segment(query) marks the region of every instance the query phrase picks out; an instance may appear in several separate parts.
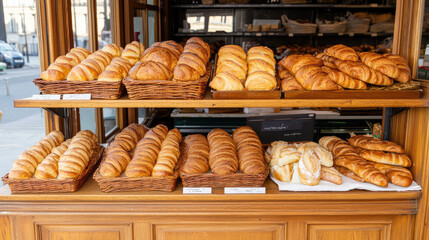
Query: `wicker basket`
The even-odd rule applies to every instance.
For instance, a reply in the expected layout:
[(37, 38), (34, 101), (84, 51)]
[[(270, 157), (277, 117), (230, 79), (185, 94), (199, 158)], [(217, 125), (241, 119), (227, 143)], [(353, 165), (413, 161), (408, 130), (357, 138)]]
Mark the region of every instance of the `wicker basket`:
[(282, 15), (282, 17), (281, 18), (283, 27), (285, 28), (287, 33), (316, 33), (317, 28), (317, 24), (311, 23), (300, 23), (296, 21), (288, 19), (287, 15)]
[(326, 24), (321, 22), (318, 23), (318, 28), (320, 33), (344, 33), (346, 32), (347, 22), (345, 21), (341, 22), (339, 22), (330, 24)]
[[(123, 176), (115, 178), (107, 178), (103, 177), (100, 173), (100, 168), (97, 169), (92, 177), (96, 180), (102, 192), (114, 192), (137, 191), (163, 191), (170, 192), (175, 190), (176, 186), (176, 182), (179, 175), (178, 170), (178, 166), (176, 166), (175, 172), (173, 176), (163, 177), (152, 177), (131, 178)], [(102, 162), (103, 162), (107, 154), (104, 154)], [(178, 161), (180, 162), (180, 157)]]
[(212, 68), (212, 64), (209, 62), (207, 65), (207, 72), (202, 78), (197, 81), (177, 81), (155, 80), (141, 81), (143, 80), (134, 80), (127, 77), (123, 82), (127, 90), (130, 99), (136, 100), (141, 99), (201, 99), (204, 95), (207, 84), (211, 74)]
[(90, 93), (92, 99), (118, 99), (122, 94), (124, 90), (124, 85), (120, 82), (112, 82), (92, 80), (93, 81), (46, 81), (39, 78), (33, 81), (35, 84), (43, 94), (86, 94)]
[(284, 4), (306, 4), (307, 2), (307, 0), (281, 0), (280, 2)]
[(368, 32), (371, 20), (370, 18), (355, 18), (354, 15), (349, 12), (347, 14), (347, 32), (358, 33), (364, 33)]
[(218, 3), (221, 4), (246, 4), (250, 3), (250, 0), (218, 0)]
[(3, 182), (9, 185), (12, 193), (43, 193), (66, 192), (75, 192), (83, 185), (86, 180), (94, 171), (97, 168), (101, 154), (103, 153), (104, 147), (98, 145), (94, 150), (93, 154), (87, 167), (77, 178), (71, 179), (12, 179), (8, 178), (8, 173), (2, 179)]

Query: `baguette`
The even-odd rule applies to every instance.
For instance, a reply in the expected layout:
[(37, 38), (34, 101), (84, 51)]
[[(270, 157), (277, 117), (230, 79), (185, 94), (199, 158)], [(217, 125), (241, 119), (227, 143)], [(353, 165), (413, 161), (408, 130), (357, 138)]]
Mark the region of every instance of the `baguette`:
[(360, 150), (359, 153), (361, 157), (369, 161), (386, 164), (404, 167), (409, 167), (413, 164), (411, 160), (407, 155), (388, 152), (369, 150)]
[(406, 187), (410, 186), (412, 184), (413, 178), (412, 174), (408, 169), (401, 167), (394, 166), (383, 164), (377, 163), (373, 163), (373, 166), (379, 170), (387, 176), (390, 182), (394, 184), (399, 186)]
[(369, 150), (374, 150), (390, 152), (402, 154), (405, 152), (403, 148), (397, 144), (389, 141), (382, 141), (371, 136), (367, 135), (357, 135), (348, 139), (349, 144), (354, 147), (357, 147)]

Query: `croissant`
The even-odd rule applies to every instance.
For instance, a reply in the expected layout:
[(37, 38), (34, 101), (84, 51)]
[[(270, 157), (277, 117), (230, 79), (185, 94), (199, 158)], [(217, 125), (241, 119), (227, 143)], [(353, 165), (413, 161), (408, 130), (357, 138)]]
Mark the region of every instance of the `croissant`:
[(266, 59), (258, 58), (260, 59), (252, 59), (248, 60), (248, 75), (250, 75), (252, 73), (262, 71), (267, 72), (273, 76), (277, 75), (275, 73), (275, 65), (273, 65)]
[(168, 50), (167, 48), (159, 47), (151, 47), (147, 53), (139, 60), (142, 62), (156, 62), (156, 63), (164, 65), (171, 73), (177, 65), (178, 57), (174, 55), (172, 51)]
[(396, 78), (394, 79), (396, 80), (403, 83), (409, 82), (411, 79), (411, 70), (406, 60), (402, 56), (390, 54), (386, 53), (387, 54), (383, 54), (384, 57), (390, 60), (396, 64), (400, 71), (399, 76)]
[(169, 129), (165, 126), (160, 124), (156, 126), (147, 132), (143, 138), (138, 142), (133, 156), (125, 171), (125, 175), (132, 178), (150, 176), (151, 174), (161, 148), (162, 143), (166, 137)]
[(280, 65), (286, 69), (291, 73), (295, 75), (296, 75), (297, 71), (301, 68), (308, 65), (312, 65), (323, 66), (322, 60), (318, 59), (311, 55), (307, 54), (305, 55), (290, 55), (282, 59), (279, 63), (279, 65)]
[(248, 69), (249, 69), (248, 74), (259, 71), (264, 71), (269, 73), (274, 76), (275, 76), (275, 62), (274, 55), (271, 49), (270, 49), (266, 47), (259, 46), (257, 47), (253, 47), (249, 49), (247, 57)]
[(180, 170), (181, 173), (190, 174), (201, 174), (207, 172), (209, 169), (209, 165), (208, 161), (210, 148), (206, 137), (200, 134), (195, 134), (193, 135), (189, 135), (184, 139), (184, 143), (185, 149), (183, 159), (184, 157), (184, 162)]
[(51, 153), (38, 165), (34, 175), (35, 178), (40, 179), (52, 179), (57, 177), (58, 175), (58, 164), (60, 156), (55, 153)]
[(278, 65), (277, 69), (277, 73), (280, 79), (282, 80), (290, 77), (294, 77), (294, 75), (290, 73), (290, 72), (280, 65)]
[(210, 148), (209, 159), (209, 164), (211, 169), (214, 174), (224, 175), (233, 174), (237, 172), (238, 166), (238, 160), (235, 145), (230, 135), (221, 129), (214, 129), (209, 133), (207, 137), (209, 144)]
[(112, 62), (106, 68), (98, 77), (98, 81), (109, 81), (118, 82), (122, 80), (124, 78), (128, 76), (128, 72), (131, 68), (132, 67), (130, 63), (126, 60), (122, 58), (117, 57), (112, 60)]
[[(203, 76), (206, 72), (206, 63), (204, 59), (202, 58), (197, 54), (191, 52), (187, 52), (186, 49), (186, 45), (184, 51), (181, 55), (179, 59), (178, 64), (183, 65), (187, 65), (196, 70), (199, 74), (199, 76)], [(177, 70), (177, 65), (176, 68)]]
[(233, 133), (233, 139), (235, 143), (237, 149), (239, 165), (239, 169), (242, 173), (249, 174), (261, 174), (266, 170), (266, 166), (263, 153), (262, 144), (257, 134), (253, 131), (251, 127), (245, 126), (236, 129)]
[(326, 67), (322, 67), (322, 70), (325, 71), (330, 79), (339, 85), (345, 88), (352, 89), (366, 89), (367, 85), (362, 81), (355, 79), (340, 71)]
[[(174, 79), (178, 81), (192, 81), (197, 80), (206, 73), (206, 65), (210, 57), (210, 53), (208, 44), (203, 41), (202, 39), (194, 37), (187, 41), (183, 51), (174, 70)], [(192, 74), (185, 74), (190, 73)]]
[[(196, 43), (204, 47), (205, 51), (208, 55), (207, 54), (207, 58), (206, 60), (208, 61), (210, 57), (210, 45), (203, 40), (202, 38), (197, 37), (193, 37), (189, 39), (188, 39), (185, 45), (186, 48), (186, 44), (189, 44)], [(179, 46), (181, 45), (179, 44), (178, 44)]]
[(97, 79), (97, 78), (100, 72), (101, 74), (101, 69), (95, 69), (91, 66), (86, 64), (80, 64), (74, 67), (73, 67), (69, 74), (68, 73), (67, 80), (70, 81), (89, 81)]
[(165, 139), (162, 143), (160, 151), (155, 165), (152, 172), (152, 176), (161, 177), (169, 176), (173, 176), (174, 172), (180, 153), (180, 143), (182, 139), (182, 136), (178, 129), (171, 129), (168, 133)]
[(399, 69), (394, 62), (380, 54), (368, 52), (362, 52), (361, 54), (360, 52), (360, 57), (363, 63), (368, 66), (376, 70), (389, 77), (394, 79), (399, 77), (400, 71)]
[(329, 78), (327, 74), (323, 71), (321, 67), (317, 65), (308, 65), (303, 67), (302, 67), (296, 72), (295, 77), (298, 82), (307, 90), (338, 90), (343, 89), (339, 86)]
[(181, 45), (174, 41), (170, 40), (166, 41), (160, 42), (157, 43), (152, 45), (152, 47), (155, 45), (155, 47), (161, 47), (169, 50), (173, 54), (176, 59), (179, 59), (180, 54), (183, 52), (183, 48)]
[(40, 161), (44, 159), (52, 150), (55, 147), (59, 146), (64, 140), (64, 135), (60, 132), (55, 130), (51, 132), (43, 138), (37, 143), (35, 145), (31, 146), (29, 150), (33, 152), (33, 154), (38, 156), (38, 158)]
[(144, 45), (136, 41), (133, 41), (125, 46), (125, 48), (122, 52), (121, 54), (121, 58), (126, 59), (131, 65), (135, 65), (135, 64), (140, 58), (144, 50)]
[(370, 163), (360, 157), (356, 156), (352, 156), (348, 155), (349, 156), (341, 156), (334, 159), (335, 165), (341, 166), (347, 168), (360, 177), (366, 181), (381, 187), (388, 187), (388, 180), (386, 176), (377, 169)]
[(28, 179), (32, 177), (36, 169), (37, 165), (41, 162), (42, 162), (43, 158), (38, 155), (34, 154), (34, 152), (27, 150), (26, 150), (18, 156), (18, 157), (13, 163), (12, 169), (9, 173), (8, 177), (11, 179)]
[(247, 78), (245, 83), (245, 87), (249, 90), (272, 90), (276, 88), (277, 84), (277, 82), (275, 76), (270, 74), (270, 73), (263, 71), (256, 71), (258, 72), (253, 72), (249, 74)]
[(114, 140), (111, 145), (113, 145), (117, 144), (126, 151), (128, 152), (135, 148), (138, 141), (140, 141), (144, 136), (148, 130), (147, 130), (145, 126), (138, 124), (133, 123), (125, 128), (119, 133), (118, 133), (114, 139)]
[(218, 62), (216, 69), (216, 75), (220, 73), (227, 73), (234, 76), (240, 80), (243, 84), (245, 82), (247, 74), (247, 63), (245, 62), (240, 63), (228, 58), (223, 60), (219, 57)]
[(100, 174), (104, 177), (110, 178), (115, 177), (119, 177), (120, 175), (125, 169), (131, 160), (131, 158), (128, 152), (121, 148), (116, 148), (114, 149), (109, 151), (105, 159), (102, 163), (100, 167)]
[(122, 51), (120, 47), (119, 47), (115, 44), (108, 44), (104, 46), (101, 50), (102, 51), (108, 53), (112, 56), (115, 57), (119, 57), (121, 55), (121, 51)]
[(389, 180), (394, 184), (399, 186), (406, 187), (410, 186), (412, 184), (413, 178), (412, 174), (408, 169), (401, 167), (394, 166), (383, 164), (378, 163), (374, 163), (373, 166), (379, 170), (388, 177)]
[(321, 59), (323, 63), (325, 66), (330, 68), (335, 69), (337, 68), (335, 64), (336, 58), (332, 57), (329, 56), (324, 53), (320, 53), (316, 55), (316, 58)]
[[(110, 64), (110, 63), (114, 57), (114, 56), (107, 52), (104, 52), (100, 50), (97, 51), (91, 54), (83, 61), (81, 62), (83, 63), (88, 60), (91, 59), (95, 61), (90, 61), (90, 63), (97, 64), (101, 71), (104, 71), (105, 67)], [(94, 68), (98, 68), (96, 67), (94, 66)]]
[(51, 152), (52, 153), (54, 153), (58, 155), (59, 156), (63, 155), (66, 150), (67, 150), (69, 145), (70, 145), (71, 141), (71, 139), (69, 139), (65, 141), (58, 146), (53, 148)]
[(391, 153), (392, 152), (388, 153), (381, 151), (367, 150), (363, 150), (359, 152), (359, 153), (361, 157), (369, 161), (386, 164), (404, 167), (409, 167), (413, 164), (411, 160), (407, 155), (403, 154)]
[(210, 83), (209, 86), (214, 89), (218, 91), (240, 91), (244, 89), (242, 82), (235, 76), (227, 72), (217, 73), (216, 75)]
[(130, 77), (130, 78), (138, 80), (170, 80), (172, 77), (172, 72), (164, 65), (157, 62), (149, 61), (145, 62), (139, 62), (133, 67), (132, 67), (128, 73)]
[(357, 53), (351, 48), (341, 44), (338, 44), (326, 49), (325, 49), (324, 53), (329, 56), (342, 60), (344, 60), (356, 62), (359, 60), (359, 57)]
[(335, 63), (336, 67), (341, 71), (354, 78), (371, 84), (385, 86), (393, 84), (393, 80), (377, 71), (368, 67), (364, 64), (361, 62), (346, 61), (336, 60)]
[(381, 151), (392, 152), (402, 154), (405, 152), (403, 148), (397, 144), (389, 141), (382, 141), (371, 136), (367, 135), (357, 135), (348, 139), (348, 141), (351, 146), (357, 147), (369, 150), (376, 150)]
[(340, 156), (351, 155), (355, 156), (359, 156), (355, 149), (350, 146), (347, 142), (337, 137), (333, 136), (326, 136), (319, 139), (319, 144), (323, 147), (329, 150), (333, 154), (334, 158)]
[(77, 63), (79, 63), (87, 58), (91, 53), (90, 51), (86, 49), (81, 47), (77, 47), (70, 50), (68, 54), (64, 55), (67, 57), (72, 59)]
[(65, 63), (52, 63), (48, 68), (48, 69), (40, 74), (41, 79), (47, 81), (54, 81), (65, 80), (67, 76), (71, 70), (73, 66), (73, 65)]
[(244, 60), (246, 60), (247, 56), (243, 49), (240, 46), (236, 45), (225, 45), (220, 48), (218, 52), (218, 55), (222, 55), (226, 53), (230, 53), (235, 55), (240, 58)]
[(263, 46), (256, 46), (249, 49), (247, 55), (259, 54), (263, 54), (268, 56), (272, 58), (274, 58), (274, 54), (272, 50), (270, 48)]
[(300, 91), (305, 90), (305, 89), (296, 79), (292, 74), (290, 77), (284, 78), (281, 82), (281, 87), (283, 91)]

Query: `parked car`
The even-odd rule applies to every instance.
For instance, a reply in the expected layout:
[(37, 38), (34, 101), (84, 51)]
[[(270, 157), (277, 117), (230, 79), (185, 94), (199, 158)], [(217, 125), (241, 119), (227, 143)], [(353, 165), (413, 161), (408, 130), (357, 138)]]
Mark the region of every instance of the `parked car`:
[(0, 60), (1, 62), (5, 62), (7, 65), (7, 67), (15, 68), (19, 68), (24, 66), (25, 61), (23, 56), (18, 50), (7, 43), (0, 43)]

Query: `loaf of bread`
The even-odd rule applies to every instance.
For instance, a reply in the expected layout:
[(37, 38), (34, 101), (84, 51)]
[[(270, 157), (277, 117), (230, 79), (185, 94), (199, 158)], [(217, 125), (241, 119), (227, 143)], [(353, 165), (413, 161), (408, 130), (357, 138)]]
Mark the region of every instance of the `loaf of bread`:
[(362, 81), (355, 79), (340, 71), (327, 67), (322, 67), (322, 70), (327, 73), (329, 78), (337, 84), (344, 88), (351, 89), (366, 89), (367, 85)]
[(338, 171), (333, 167), (329, 167), (321, 166), (321, 172), (320, 179), (323, 180), (331, 182), (335, 184), (340, 185), (342, 184), (342, 177), (340, 172)]
[(366, 135), (356, 135), (347, 140), (351, 146), (369, 150), (373, 150), (389, 152), (397, 153), (402, 154), (405, 152), (403, 148), (397, 144), (389, 141), (382, 141), (373, 137), (374, 136)]
[(362, 179), (362, 178), (358, 176), (350, 170), (347, 168), (335, 165), (336, 166), (334, 166), (336, 170), (338, 170), (341, 174), (354, 180), (360, 182), (364, 183), (366, 181)]
[(162, 143), (166, 137), (168, 132), (168, 128), (165, 125), (159, 124), (147, 132), (141, 140), (137, 144), (133, 157), (127, 167), (125, 173), (126, 177), (133, 177), (131, 178), (151, 176), (154, 167), (156, 163), (159, 152), (160, 152)]
[(137, 61), (141, 58), (143, 51), (144, 53), (145, 48), (143, 44), (136, 41), (133, 41), (125, 46), (125, 47), (121, 54), (121, 58), (125, 59), (131, 66), (135, 65)]
[(370, 163), (359, 156), (345, 155), (347, 156), (340, 156), (334, 159), (336, 165), (341, 166), (347, 168), (360, 177), (366, 181), (381, 187), (388, 187), (388, 180), (386, 176), (377, 169)]
[(309, 148), (306, 148), (302, 153), (301, 157), (298, 163), (298, 171), (300, 178), (301, 183), (307, 185), (312, 186), (316, 185), (320, 182), (321, 172), (321, 164), (319, 159), (313, 149)]
[(210, 49), (209, 45), (200, 38), (194, 37), (187, 41), (178, 61), (177, 65), (174, 70), (174, 74), (173, 78), (177, 81), (193, 81), (197, 80), (206, 73), (207, 69), (206, 68), (207, 63), (210, 57)]
[(177, 164), (180, 153), (180, 145), (182, 138), (182, 136), (179, 130), (175, 128), (169, 131), (165, 139), (162, 143), (160, 151), (155, 165), (152, 172), (152, 176), (159, 177), (173, 176), (174, 174), (175, 168)]
[(397, 67), (398, 67), (400, 72), (398, 77), (394, 79), (396, 80), (403, 83), (409, 82), (411, 79), (411, 70), (407, 62), (404, 57), (387, 53), (382, 55), (384, 56), (384, 57), (390, 60), (394, 63), (395, 63)]
[(239, 91), (244, 90), (244, 87), (241, 81), (235, 75), (231, 74), (228, 72), (221, 72), (217, 74), (216, 75), (210, 83), (209, 86), (214, 89), (218, 91)]
[(400, 73), (400, 71), (396, 64), (391, 60), (385, 57), (381, 54), (369, 52), (362, 52), (361, 54), (360, 52), (360, 57), (363, 63), (369, 67), (373, 68), (374, 69), (391, 78), (395, 79), (399, 77)]
[(235, 174), (238, 168), (238, 161), (236, 149), (234, 142), (230, 135), (222, 129), (214, 129), (209, 133), (207, 137), (209, 144), (210, 148), (209, 159), (209, 164), (212, 172), (216, 174), (222, 175)]
[(89, 163), (90, 158), (97, 144), (97, 138), (95, 134), (88, 130), (84, 130), (77, 133), (72, 139), (70, 144), (68, 148), (60, 158), (58, 164), (58, 178), (63, 179), (76, 178), (85, 170)]
[(336, 44), (338, 45), (335, 45), (326, 49), (325, 49), (324, 53), (329, 56), (342, 60), (357, 62), (359, 59), (359, 57), (357, 53), (351, 48), (341, 44)]
[(210, 148), (206, 137), (200, 134), (195, 134), (193, 135), (188, 135), (184, 140), (184, 162), (181, 168), (180, 172), (187, 174), (201, 174), (209, 171), (209, 160), (208, 162), (209, 156)]
[(367, 66), (361, 62), (345, 61), (340, 60), (336, 60), (335, 63), (336, 67), (341, 71), (345, 73), (351, 77), (362, 81), (368, 83), (376, 85), (387, 86), (393, 84), (393, 80), (377, 71)]
[(363, 151), (359, 151), (360, 156), (365, 159), (369, 161), (386, 164), (404, 167), (409, 167), (413, 164), (412, 163), (411, 159), (405, 154), (400, 154), (396, 153), (379, 151), (373, 150), (361, 150)]
[(401, 167), (394, 166), (383, 164), (378, 163), (374, 163), (373, 166), (379, 170), (387, 176), (390, 182), (394, 184), (399, 186), (406, 187), (410, 186), (412, 184), (413, 178), (412, 174), (408, 169)]
[(267, 167), (264, 158), (262, 144), (258, 136), (251, 127), (247, 126), (243, 126), (236, 129), (233, 133), (233, 139), (237, 150), (239, 165), (239, 169), (242, 173), (249, 174), (262, 174)]

